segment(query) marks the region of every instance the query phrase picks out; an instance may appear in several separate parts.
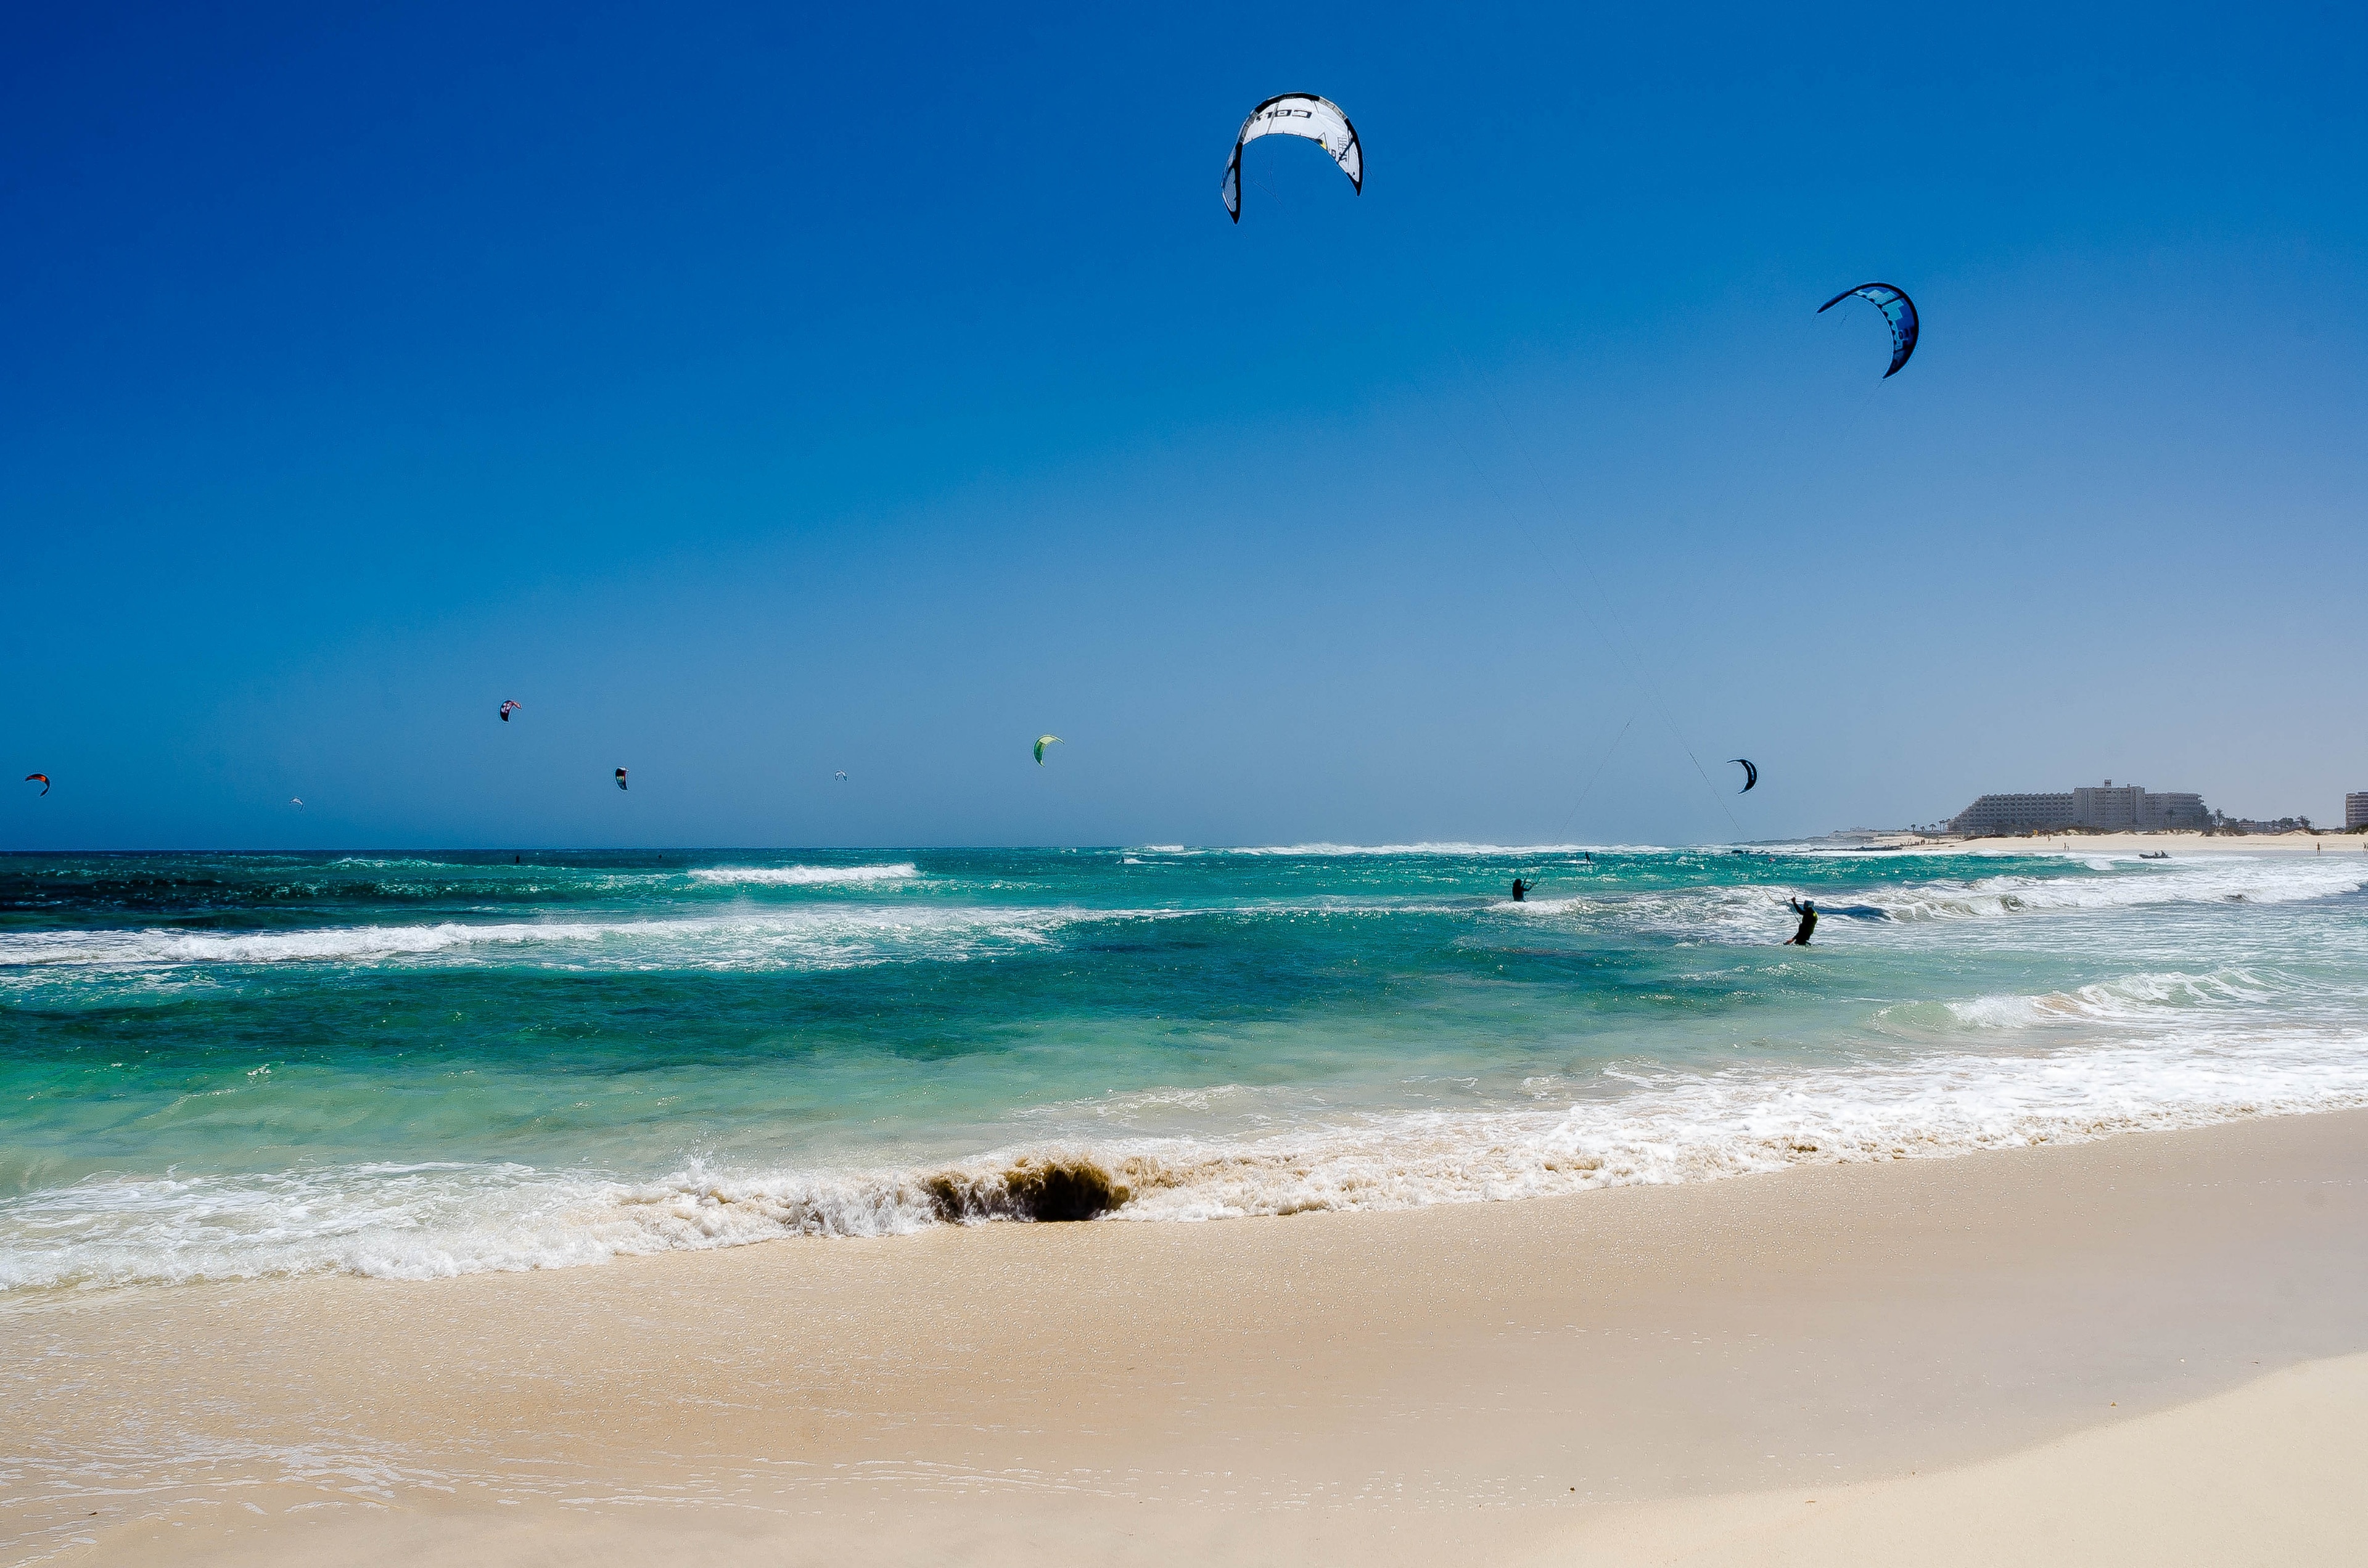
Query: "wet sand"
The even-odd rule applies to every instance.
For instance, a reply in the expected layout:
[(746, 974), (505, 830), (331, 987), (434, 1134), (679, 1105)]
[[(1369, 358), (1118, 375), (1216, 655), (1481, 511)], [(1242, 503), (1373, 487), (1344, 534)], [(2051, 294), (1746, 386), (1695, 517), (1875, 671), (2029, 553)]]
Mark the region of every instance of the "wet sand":
[(0, 1382), (10, 1434), (0, 1465), (0, 1562), (1695, 1562), (2329, 1561), (2367, 1528), (2368, 1383), (2368, 1113), (2333, 1113), (2045, 1148), (1426, 1210), (1176, 1224), (992, 1225), (890, 1240), (793, 1242), (564, 1270), (415, 1283), (324, 1278), (28, 1297), (0, 1304)]

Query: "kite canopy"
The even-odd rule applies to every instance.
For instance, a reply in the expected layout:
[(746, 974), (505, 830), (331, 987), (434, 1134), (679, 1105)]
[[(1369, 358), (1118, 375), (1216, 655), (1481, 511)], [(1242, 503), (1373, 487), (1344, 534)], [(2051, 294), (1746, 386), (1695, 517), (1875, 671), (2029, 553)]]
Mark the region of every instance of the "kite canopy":
[(522, 710), (522, 705), (512, 699), (506, 699), (501, 704), (498, 712), (502, 722), (508, 722), (513, 711)]
[(26, 776), (25, 782), (38, 781), (42, 783), (44, 787), (40, 793), (44, 797), (50, 790), (51, 781), (46, 774), (36, 773)]
[(628, 770), (620, 766), (614, 770), (614, 777), (617, 786), (621, 790), (628, 790)]
[(1746, 771), (1746, 782), (1739, 792), (1748, 792), (1756, 786), (1759, 777), (1759, 771), (1755, 764), (1748, 759), (1737, 757), (1729, 761), (1741, 766)]
[(1052, 734), (1040, 735), (1034, 744), (1033, 753), (1036, 763), (1040, 766), (1043, 764), (1045, 747), (1049, 744), (1062, 742), (1062, 737)]
[(1221, 189), (1223, 199), (1233, 221), (1238, 224), (1240, 214), (1240, 165), (1243, 147), (1248, 141), (1277, 133), (1292, 135), (1316, 142), (1336, 160), (1358, 193), (1361, 193), (1362, 155), (1360, 144), (1352, 125), (1338, 106), (1317, 95), (1293, 93), (1270, 97), (1255, 108), (1244, 122), (1232, 153)]
[(1821, 313), (1852, 296), (1867, 299), (1881, 310), (1892, 330), (1893, 356), (1884, 379), (1896, 373), (1907, 363), (1917, 345), (1919, 328), (1917, 309), (1905, 291), (1890, 284), (1875, 282), (1845, 290), (1822, 305), (1817, 313)]

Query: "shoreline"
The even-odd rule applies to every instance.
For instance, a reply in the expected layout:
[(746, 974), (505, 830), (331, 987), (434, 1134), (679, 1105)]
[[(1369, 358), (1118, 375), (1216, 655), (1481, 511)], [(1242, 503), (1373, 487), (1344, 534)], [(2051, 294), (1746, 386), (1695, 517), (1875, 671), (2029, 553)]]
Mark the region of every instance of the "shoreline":
[(1972, 838), (1934, 837), (1909, 833), (1881, 835), (1891, 841), (1867, 846), (1885, 850), (1955, 851), (1968, 853), (2042, 853), (2057, 851), (2122, 856), (2164, 852), (2174, 858), (2181, 856), (2348, 854), (2368, 860), (2368, 835), (2348, 832), (2228, 835), (2165, 830), (2149, 832), (2049, 834)]
[(1800, 1167), (1751, 1178), (1386, 1212), (1331, 1212), (1204, 1225), (997, 1225), (621, 1259), (603, 1267), (403, 1282), (341, 1277), (64, 1293), (0, 1305), (0, 1382), (20, 1432), (0, 1499), (8, 1562), (641, 1561), (689, 1549), (721, 1562), (1135, 1561), (1559, 1561), (1595, 1536), (1672, 1546), (1713, 1528), (1766, 1546), (1804, 1486), (1873, 1488), (2100, 1436), (2297, 1368), (2354, 1420), (2367, 1414), (2340, 1358), (2367, 1352), (2368, 1111), (2339, 1111), (1932, 1160)]

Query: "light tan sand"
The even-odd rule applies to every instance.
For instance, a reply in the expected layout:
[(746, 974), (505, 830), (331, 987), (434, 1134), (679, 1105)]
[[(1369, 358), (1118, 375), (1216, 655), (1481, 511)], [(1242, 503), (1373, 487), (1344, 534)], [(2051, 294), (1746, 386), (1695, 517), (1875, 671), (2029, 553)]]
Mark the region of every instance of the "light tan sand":
[(2044, 835), (2027, 838), (1930, 839), (1902, 834), (1882, 847), (2011, 852), (2055, 849), (2115, 856), (2163, 852), (2174, 857), (2237, 855), (2291, 854), (2346, 855), (2368, 861), (2368, 834), (2207, 835), (2191, 832)]
[(1922, 1568), (1992, 1568), (2000, 1562), (2117, 1564), (2332, 1564), (2368, 1562), (2368, 1355), (2285, 1369), (2229, 1393), (2098, 1428), (1966, 1467), (1835, 1488), (1801, 1488), (1742, 1497), (1675, 1500), (1611, 1510), (1537, 1562), (1683, 1564), (1687, 1568), (1779, 1568), (1914, 1563)]
[(0, 1308), (0, 1526), (8, 1562), (345, 1563), (1505, 1562), (2320, 1562), (2368, 1527), (2356, 1476), (2368, 1419), (2368, 1113), (2343, 1113), (1887, 1166), (1816, 1167), (1724, 1183), (1378, 1215), (1326, 1214), (1193, 1225), (996, 1226), (888, 1241), (790, 1243), (586, 1268), (421, 1284), (318, 1279), (18, 1301)]

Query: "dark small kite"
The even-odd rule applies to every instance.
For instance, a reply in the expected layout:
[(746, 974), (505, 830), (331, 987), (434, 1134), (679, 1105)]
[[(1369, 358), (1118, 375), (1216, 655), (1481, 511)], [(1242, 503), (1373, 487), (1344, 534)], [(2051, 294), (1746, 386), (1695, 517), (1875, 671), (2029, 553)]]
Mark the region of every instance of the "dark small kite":
[(1892, 329), (1893, 354), (1884, 380), (1903, 368), (1916, 348), (1919, 331), (1918, 310), (1904, 290), (1886, 283), (1873, 282), (1849, 289), (1819, 307), (1818, 314), (1853, 296), (1866, 299), (1879, 308)]
[(1746, 770), (1746, 782), (1739, 792), (1748, 792), (1756, 787), (1759, 778), (1759, 771), (1755, 764), (1749, 760), (1739, 757), (1728, 760), (1740, 766)]
[(512, 699), (505, 699), (501, 704), (498, 711), (501, 722), (507, 722), (514, 711), (522, 710), (522, 705)]
[(628, 790), (628, 770), (620, 766), (614, 770), (614, 776), (617, 786), (620, 790)]
[(51, 782), (48, 775), (38, 773), (26, 776), (25, 781), (38, 781), (42, 783), (44, 787), (40, 793), (44, 797), (50, 790)]

